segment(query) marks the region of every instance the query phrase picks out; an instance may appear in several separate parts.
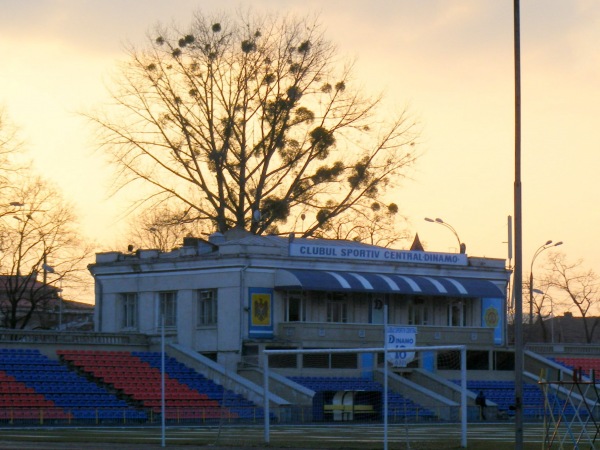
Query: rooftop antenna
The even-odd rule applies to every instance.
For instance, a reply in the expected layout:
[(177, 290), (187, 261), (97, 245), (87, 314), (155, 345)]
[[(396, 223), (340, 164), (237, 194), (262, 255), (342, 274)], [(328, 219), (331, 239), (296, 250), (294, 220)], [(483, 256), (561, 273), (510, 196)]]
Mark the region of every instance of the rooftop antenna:
[(508, 242), (507, 240), (508, 247), (508, 251), (509, 269), (512, 265), (513, 251), (513, 244), (512, 223), (512, 216), (508, 215), (507, 221), (508, 229)]

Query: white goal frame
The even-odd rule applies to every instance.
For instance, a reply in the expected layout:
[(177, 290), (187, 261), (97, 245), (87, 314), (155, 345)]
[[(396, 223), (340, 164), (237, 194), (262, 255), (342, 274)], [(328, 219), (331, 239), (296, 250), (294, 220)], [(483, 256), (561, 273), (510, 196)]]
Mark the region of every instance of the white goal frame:
[[(284, 349), (271, 350), (267, 349), (263, 350), (263, 377), (264, 399), (264, 440), (266, 444), (270, 444), (270, 417), (269, 394), (269, 355), (286, 355), (336, 353), (384, 353), (384, 393), (383, 400), (384, 414), (383, 412), (384, 432), (383, 440), (384, 444), (384, 450), (387, 450), (388, 436), (388, 353), (397, 353), (385, 347), (378, 348), (335, 348), (282, 350)], [(406, 347), (402, 348), (402, 352), (407, 352), (449, 350), (460, 350), (461, 359), (460, 362), (460, 397), (461, 447), (467, 448), (467, 380), (466, 345), (449, 345), (447, 346), (424, 346)]]

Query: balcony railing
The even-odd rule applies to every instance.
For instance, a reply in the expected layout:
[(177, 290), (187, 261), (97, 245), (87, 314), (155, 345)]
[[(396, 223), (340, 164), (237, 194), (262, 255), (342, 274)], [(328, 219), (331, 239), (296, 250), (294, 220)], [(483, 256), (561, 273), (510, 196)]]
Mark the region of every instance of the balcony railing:
[(136, 345), (147, 346), (149, 343), (149, 336), (144, 334), (134, 333), (105, 333), (62, 331), (63, 332), (51, 331), (26, 330), (0, 329), (0, 344), (18, 343), (21, 344), (54, 344), (58, 345), (73, 344), (96, 345)]
[[(383, 324), (329, 323), (298, 322), (279, 323), (277, 331), (277, 338), (293, 342), (302, 342), (304, 347), (316, 346), (321, 347), (326, 343), (328, 347), (382, 347), (384, 340)], [(452, 345), (471, 344), (494, 345), (494, 332), (493, 328), (475, 327), (417, 326), (417, 345)]]

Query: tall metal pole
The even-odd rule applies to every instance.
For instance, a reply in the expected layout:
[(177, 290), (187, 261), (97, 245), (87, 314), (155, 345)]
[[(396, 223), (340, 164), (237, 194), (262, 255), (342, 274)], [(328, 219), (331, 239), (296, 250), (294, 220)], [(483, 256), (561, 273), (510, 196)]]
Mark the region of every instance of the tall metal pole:
[(551, 343), (554, 344), (554, 325), (555, 317), (553, 313), (553, 301), (552, 297), (550, 297), (551, 307), (551, 318), (552, 316), (551, 323)]
[(163, 310), (161, 316), (161, 447), (166, 447), (166, 410), (165, 403), (166, 405), (165, 380), (165, 326), (164, 305), (162, 308)]
[(520, 65), (520, 0), (514, 0), (513, 10), (514, 16), (514, 67), (515, 89), (515, 169), (514, 192), (515, 240), (515, 259), (514, 276), (515, 310), (514, 328), (515, 342), (515, 449), (519, 450), (523, 449), (523, 371), (524, 367), (523, 334), (522, 275), (522, 216), (521, 155), (521, 88)]
[(463, 346), (460, 350), (461, 360), (460, 364), (461, 370), (461, 448), (467, 448), (467, 421), (468, 417), (467, 412), (467, 367), (466, 346)]
[[(534, 280), (533, 275), (533, 269), (531, 269), (529, 279), (529, 311), (528, 336), (528, 340), (530, 343), (533, 339), (533, 323), (534, 325), (533, 318), (533, 284)], [(532, 266), (533, 268), (533, 261)]]
[(388, 450), (388, 396), (388, 351), (388, 335), (387, 331), (388, 327), (388, 306), (386, 303), (384, 306), (384, 372), (384, 399), (383, 397), (384, 405), (384, 450)]
[(264, 440), (266, 444), (270, 444), (270, 420), (269, 387), (269, 354), (264, 351), (263, 364), (263, 396), (264, 406), (263, 404), (264, 412)]

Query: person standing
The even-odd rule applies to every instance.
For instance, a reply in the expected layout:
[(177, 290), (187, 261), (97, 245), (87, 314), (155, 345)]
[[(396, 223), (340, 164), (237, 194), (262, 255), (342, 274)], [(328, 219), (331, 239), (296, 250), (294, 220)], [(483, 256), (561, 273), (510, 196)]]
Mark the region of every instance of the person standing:
[(479, 391), (478, 395), (477, 395), (475, 403), (479, 406), (480, 410), (480, 417), (482, 420), (486, 420), (485, 411), (486, 403), (486, 399), (484, 394), (483, 391)]

